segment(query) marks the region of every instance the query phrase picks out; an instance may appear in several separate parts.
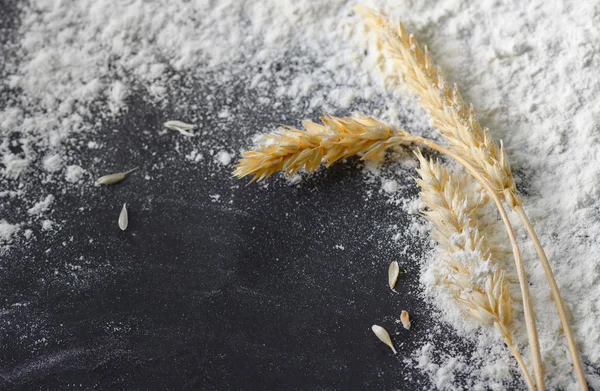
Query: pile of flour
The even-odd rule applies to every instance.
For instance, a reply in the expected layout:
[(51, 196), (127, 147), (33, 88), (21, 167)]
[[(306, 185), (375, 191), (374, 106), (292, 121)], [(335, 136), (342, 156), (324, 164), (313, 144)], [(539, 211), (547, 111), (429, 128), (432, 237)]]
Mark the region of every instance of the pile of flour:
[[(355, 2), (340, 0), (297, 1), (293, 0), (191, 0), (187, 2), (127, 0), (29, 0), (18, 11), (19, 34), (1, 37), (8, 55), (1, 75), (0, 95), (8, 97), (0, 105), (0, 203), (12, 206), (0, 208), (0, 251), (9, 252), (13, 246), (26, 245), (34, 229), (51, 236), (64, 222), (51, 221), (52, 210), (60, 208), (61, 188), (92, 185), (95, 175), (81, 161), (87, 149), (106, 148), (94, 139), (102, 121), (126, 114), (128, 97), (139, 93), (158, 106), (184, 81), (207, 77), (225, 87), (233, 80), (242, 80), (262, 104), (277, 109), (282, 100), (291, 102), (290, 114), (299, 120), (319, 110), (342, 116), (352, 109), (401, 125), (416, 133), (435, 135), (417, 101), (406, 90), (389, 88), (396, 74), (372, 71), (377, 59), (358, 16), (351, 11)], [(529, 214), (549, 255), (561, 292), (572, 313), (574, 330), (592, 386), (600, 388), (600, 334), (600, 269), (596, 260), (600, 249), (600, 163), (600, 106), (598, 69), (600, 65), (600, 7), (595, 3), (569, 0), (560, 4), (539, 0), (522, 3), (489, 0), (478, 2), (364, 1), (402, 20), (432, 52), (435, 60), (460, 87), (466, 101), (473, 102), (482, 123), (491, 128), (494, 138), (504, 140)], [(468, 389), (501, 388), (515, 366), (496, 336), (462, 317), (449, 298), (438, 293), (424, 273), (424, 294), (440, 310), (440, 317), (476, 346), (472, 356), (435, 344), (435, 334), (416, 351), (405, 354), (406, 362), (428, 374), (438, 389)], [(573, 389), (576, 383), (544, 275), (521, 229), (520, 234), (532, 286), (549, 389)], [(365, 181), (377, 180), (393, 204), (411, 214), (412, 227), (407, 231), (390, 233), (390, 241), (429, 236), (429, 227), (418, 214), (420, 201), (404, 197), (393, 176), (406, 174), (414, 160), (383, 169), (366, 167)], [(254, 134), (272, 129), (243, 130), (233, 146), (218, 138), (224, 129), (204, 129), (212, 144), (201, 144), (185, 157), (198, 164), (217, 161), (214, 169), (227, 171)], [(235, 112), (219, 111), (219, 118), (235, 120)], [(434, 252), (419, 259), (426, 271)], [(523, 343), (524, 327), (516, 336)], [(11, 213), (15, 204), (22, 213)]]

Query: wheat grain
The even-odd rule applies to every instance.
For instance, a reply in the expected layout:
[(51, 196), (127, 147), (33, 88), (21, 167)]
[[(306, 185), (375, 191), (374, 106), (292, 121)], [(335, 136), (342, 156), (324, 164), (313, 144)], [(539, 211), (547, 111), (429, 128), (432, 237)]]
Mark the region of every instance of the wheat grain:
[(167, 128), (168, 129), (177, 131), (182, 134), (189, 137), (194, 137), (194, 133), (190, 132), (195, 129), (196, 129), (197, 126), (193, 124), (189, 124), (181, 121), (175, 120), (171, 120), (164, 123), (163, 126)]
[(100, 185), (108, 185), (117, 183), (121, 181), (126, 178), (129, 174), (137, 170), (140, 167), (136, 167), (134, 168), (129, 170), (125, 172), (121, 172), (112, 174), (105, 175), (99, 178), (98, 178), (96, 183)]
[(262, 143), (256, 150), (245, 152), (232, 175), (242, 178), (248, 175), (253, 175), (252, 181), (265, 179), (279, 171), (284, 171), (287, 175), (292, 175), (300, 170), (311, 172), (315, 171), (322, 162), (329, 166), (341, 159), (356, 155), (362, 155), (362, 159), (380, 159), (386, 149), (395, 146), (412, 142), (413, 136), (402, 130), (393, 128), (371, 117), (363, 116), (340, 118), (329, 116), (321, 117), (322, 125), (309, 121), (305, 122), (305, 130), (288, 127), (283, 127), (277, 132), (266, 136), (266, 142)]
[(127, 229), (128, 223), (128, 213), (126, 205), (126, 203), (124, 203), (118, 219), (118, 225), (120, 229), (124, 231)]
[(443, 255), (443, 266), (446, 274), (440, 283), (453, 293), (456, 302), (467, 315), (486, 325), (493, 326), (498, 332), (519, 364), (530, 389), (536, 389), (515, 343), (510, 326), (512, 318), (512, 307), (509, 287), (504, 277), (504, 273), (499, 266), (495, 264), (484, 236), (480, 234), (477, 224), (477, 211), (484, 201), (481, 189), (470, 192), (461, 179), (455, 179), (441, 164), (428, 161), (418, 151), (416, 154), (420, 161), (420, 166), (417, 170), (421, 178), (416, 180), (421, 188), (420, 196), (430, 210), (424, 213), (436, 228), (435, 235), (438, 242), (438, 248)]
[(404, 328), (408, 330), (411, 326), (410, 318), (409, 314), (406, 310), (402, 310), (400, 317), (401, 322)]
[(399, 265), (397, 261), (392, 261), (388, 269), (388, 280), (389, 288), (393, 290), (395, 286), (400, 272)]
[(382, 327), (377, 325), (373, 325), (372, 328), (373, 333), (383, 342), (390, 347), (394, 354), (397, 354), (397, 351), (394, 346), (390, 336), (388, 332)]

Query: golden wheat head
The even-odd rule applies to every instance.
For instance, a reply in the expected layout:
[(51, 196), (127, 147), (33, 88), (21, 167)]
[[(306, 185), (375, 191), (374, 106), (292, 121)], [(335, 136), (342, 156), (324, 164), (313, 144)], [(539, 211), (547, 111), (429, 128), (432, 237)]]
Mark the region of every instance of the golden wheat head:
[(520, 204), (521, 200), (517, 193), (509, 162), (501, 143), (499, 147), (492, 139), (487, 128), (482, 128), (476, 117), (473, 107), (465, 103), (457, 86), (447, 82), (441, 68), (435, 66), (426, 46), (421, 47), (413, 35), (407, 33), (402, 23), (392, 28), (386, 15), (365, 7), (356, 7), (355, 10), (364, 16), (368, 26), (377, 32), (378, 46), (399, 71), (409, 88), (416, 92), (425, 108), (430, 112), (434, 127), (438, 128), (455, 152), (479, 169), (495, 190), (512, 207)]
[(486, 239), (480, 232), (477, 222), (478, 210), (485, 201), (481, 188), (470, 188), (460, 174), (450, 174), (448, 170), (438, 163), (425, 159), (418, 150), (416, 154), (420, 161), (418, 184), (421, 188), (420, 196), (429, 209), (425, 215), (435, 228), (434, 235), (438, 242), (438, 249), (442, 258), (441, 267), (445, 272), (439, 283), (451, 292), (456, 302), (463, 310), (465, 314), (486, 325), (493, 326), (505, 342), (521, 368), (528, 384), (533, 384), (531, 378), (514, 341), (510, 326), (512, 319), (512, 300), (504, 272), (494, 260)]
[(362, 116), (340, 118), (326, 115), (321, 118), (322, 124), (306, 121), (304, 130), (288, 127), (283, 127), (277, 132), (267, 135), (264, 142), (259, 145), (255, 150), (245, 152), (236, 167), (233, 175), (241, 178), (249, 175), (253, 176), (253, 181), (266, 179), (278, 171), (283, 171), (288, 175), (292, 175), (301, 170), (309, 172), (314, 172), (322, 162), (328, 167), (335, 162), (351, 156), (359, 155), (364, 159), (379, 159), (385, 150), (391, 147), (412, 142), (412, 136), (402, 130), (392, 128), (384, 123), (373, 118)]

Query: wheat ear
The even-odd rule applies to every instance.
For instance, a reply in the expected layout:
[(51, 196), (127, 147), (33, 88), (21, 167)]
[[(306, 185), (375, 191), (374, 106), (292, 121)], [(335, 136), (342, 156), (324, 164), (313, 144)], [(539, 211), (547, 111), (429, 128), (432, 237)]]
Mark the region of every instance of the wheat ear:
[(413, 35), (407, 33), (402, 23), (395, 28), (391, 27), (385, 15), (368, 8), (359, 6), (354, 9), (364, 16), (368, 25), (378, 33), (379, 46), (399, 70), (408, 86), (419, 95), (424, 106), (430, 113), (434, 125), (449, 143), (452, 149), (479, 169), (495, 190), (511, 207), (520, 201), (507, 157), (502, 145), (497, 146), (491, 137), (487, 128), (482, 128), (474, 113), (473, 105), (466, 105), (456, 85), (450, 85), (445, 78), (440, 67), (435, 66), (426, 46), (421, 47)]
[(375, 159), (380, 158), (385, 150), (391, 147), (411, 143), (415, 137), (404, 131), (392, 128), (373, 118), (364, 116), (341, 118), (329, 116), (321, 117), (322, 125), (309, 121), (305, 122), (306, 131), (290, 127), (282, 127), (278, 132), (267, 135), (264, 143), (258, 146), (257, 150), (245, 152), (232, 174), (240, 178), (250, 175), (254, 175), (252, 181), (263, 180), (278, 171), (284, 171), (287, 175), (292, 175), (301, 169), (312, 173), (323, 162), (328, 166), (341, 159), (356, 155), (362, 155), (362, 159)]
[(457, 303), (467, 315), (486, 325), (493, 326), (505, 342), (509, 350), (516, 360), (531, 391), (536, 389), (529, 372), (514, 340), (510, 326), (512, 318), (512, 301), (503, 270), (493, 260), (489, 246), (484, 236), (480, 234), (477, 224), (477, 212), (484, 199), (482, 191), (468, 192), (464, 179), (451, 175), (441, 164), (425, 159), (419, 151), (415, 153), (420, 161), (420, 166), (417, 170), (421, 178), (416, 180), (421, 188), (420, 196), (430, 210), (424, 213), (435, 227), (434, 235), (438, 243), (438, 249), (444, 256), (444, 268), (448, 272), (441, 282), (443, 286), (452, 292)]
[(499, 148), (491, 138), (487, 128), (482, 128), (476, 117), (473, 106), (465, 103), (456, 85), (450, 88), (440, 68), (436, 68), (426, 47), (421, 48), (414, 36), (408, 34), (401, 23), (395, 28), (391, 28), (385, 15), (364, 7), (354, 8), (365, 17), (369, 25), (378, 32), (379, 45), (390, 59), (396, 64), (408, 85), (421, 97), (421, 102), (430, 112), (434, 126), (438, 128), (454, 150), (461, 156), (473, 164), (504, 199), (508, 205), (516, 211), (524, 225), (533, 243), (551, 289), (551, 294), (556, 306), (580, 388), (585, 391), (588, 389), (579, 354), (566, 313), (563, 300), (557, 285), (547, 257), (539, 239), (523, 208), (522, 201), (517, 191), (508, 159), (501, 143)]

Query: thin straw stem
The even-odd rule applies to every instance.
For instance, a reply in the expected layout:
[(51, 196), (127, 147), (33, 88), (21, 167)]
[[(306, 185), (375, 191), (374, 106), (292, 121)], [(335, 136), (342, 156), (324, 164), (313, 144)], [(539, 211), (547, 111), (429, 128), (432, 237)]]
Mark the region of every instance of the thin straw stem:
[(537, 390), (535, 384), (530, 374), (522, 356), (521, 355), (517, 347), (509, 340), (505, 338), (505, 342), (508, 346), (511, 353), (516, 360), (525, 378), (529, 390), (533, 391)]
[(566, 313), (561, 295), (557, 285), (547, 257), (538, 237), (521, 204), (519, 204), (514, 209), (517, 213), (522, 221), (526, 229), (529, 236), (533, 243), (544, 270), (546, 277), (551, 289), (551, 295), (555, 303), (561, 324), (565, 335), (580, 389), (584, 391), (588, 391), (588, 387), (581, 363), (579, 354)]

